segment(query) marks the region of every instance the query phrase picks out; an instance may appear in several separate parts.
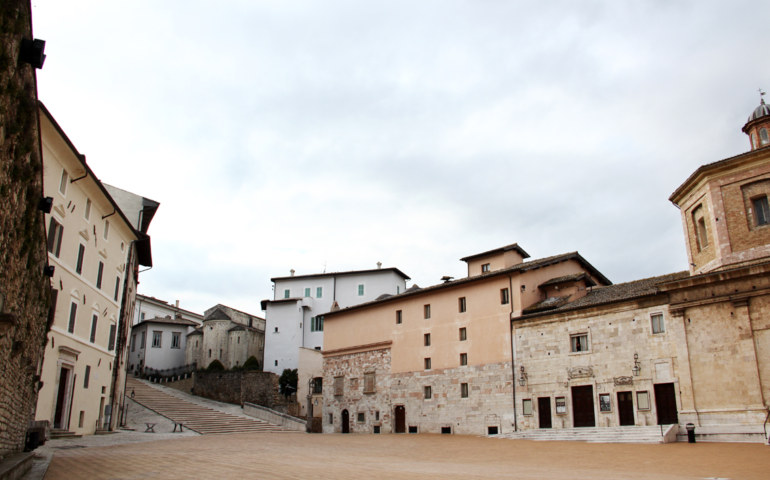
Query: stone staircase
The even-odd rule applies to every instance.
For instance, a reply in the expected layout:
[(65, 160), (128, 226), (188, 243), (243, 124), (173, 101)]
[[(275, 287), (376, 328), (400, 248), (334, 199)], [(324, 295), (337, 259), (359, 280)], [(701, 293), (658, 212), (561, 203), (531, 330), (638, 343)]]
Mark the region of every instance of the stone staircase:
[(80, 434), (76, 434), (75, 432), (58, 429), (52, 429), (50, 432), (50, 439), (53, 440), (57, 439), (76, 438), (80, 438), (83, 436)]
[(582, 441), (590, 443), (639, 443), (658, 444), (676, 442), (676, 434), (678, 425), (666, 425), (664, 426), (637, 426), (615, 427), (582, 428), (546, 429), (534, 429), (508, 434), (496, 435), (492, 437), (511, 439), (523, 439), (539, 441)]
[(193, 403), (166, 393), (140, 380), (129, 377), (127, 381), (127, 393), (134, 392), (133, 400), (147, 408), (159, 414), (176, 422), (184, 422), (184, 427), (204, 435), (210, 434), (250, 433), (261, 432), (290, 432), (292, 431), (255, 418), (248, 418), (223, 412)]

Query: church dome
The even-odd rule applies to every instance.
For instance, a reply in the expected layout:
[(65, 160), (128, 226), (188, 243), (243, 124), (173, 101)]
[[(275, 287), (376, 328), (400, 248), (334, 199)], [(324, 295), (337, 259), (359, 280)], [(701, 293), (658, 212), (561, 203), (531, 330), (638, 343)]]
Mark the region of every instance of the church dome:
[(748, 119), (748, 122), (751, 122), (755, 120), (763, 117), (770, 116), (770, 108), (765, 103), (763, 98), (760, 104), (753, 112)]

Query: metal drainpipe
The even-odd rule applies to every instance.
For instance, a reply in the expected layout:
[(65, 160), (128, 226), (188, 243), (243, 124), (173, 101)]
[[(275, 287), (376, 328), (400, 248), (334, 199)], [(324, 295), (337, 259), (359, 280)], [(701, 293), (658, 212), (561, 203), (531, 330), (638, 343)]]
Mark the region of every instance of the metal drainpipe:
[(509, 326), (511, 342), (512, 366), (512, 381), (513, 401), (514, 423), (514, 432), (517, 432), (517, 424), (516, 397), (516, 376), (515, 361), (514, 338), (512, 321), (513, 303), (512, 276), (508, 275), (509, 279), (510, 298), (511, 308), (509, 316)]

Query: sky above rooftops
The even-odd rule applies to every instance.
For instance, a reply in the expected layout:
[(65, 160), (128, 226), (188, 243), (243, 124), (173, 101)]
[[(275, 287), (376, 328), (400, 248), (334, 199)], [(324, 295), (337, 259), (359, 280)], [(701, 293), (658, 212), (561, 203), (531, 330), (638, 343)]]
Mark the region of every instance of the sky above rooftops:
[(259, 300), (272, 297), (270, 277), (350, 270), (397, 266), (422, 287), (438, 283), (443, 275), (463, 277), (467, 270), (459, 258), (517, 242), (535, 259), (576, 250), (615, 283), (687, 269), (679, 211), (666, 199), (698, 166), (747, 151), (750, 144), (740, 129), (759, 102), (758, 87), (770, 88), (770, 74), (760, 46), (768, 44), (766, 1), (535, 2), (471, 1), (373, 2), (144, 1), (118, 2), (34, 0), (34, 35), (47, 41), (45, 67), (38, 72), (39, 96), (102, 181), (162, 203), (151, 226), (154, 268), (140, 275), (139, 293), (180, 302), (180, 307), (200, 313), (218, 303), (260, 315)]

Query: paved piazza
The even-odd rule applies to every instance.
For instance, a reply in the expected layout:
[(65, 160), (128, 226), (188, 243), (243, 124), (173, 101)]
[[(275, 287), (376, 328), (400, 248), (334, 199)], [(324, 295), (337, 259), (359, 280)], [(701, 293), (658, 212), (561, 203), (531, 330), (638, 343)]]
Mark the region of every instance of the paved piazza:
[(45, 476), (45, 480), (82, 479), (167, 479), (194, 478), (207, 479), (230, 478), (259, 479), (276, 478), (297, 479), (320, 478), (349, 479), (429, 478), (606, 479), (699, 479), (707, 478), (770, 479), (770, 447), (760, 444), (701, 443), (694, 445), (683, 443), (660, 445), (616, 444), (591, 444), (572, 442), (539, 442), (450, 435), (319, 435), (273, 433), (198, 436), (166, 440), (106, 446), (57, 450)]

